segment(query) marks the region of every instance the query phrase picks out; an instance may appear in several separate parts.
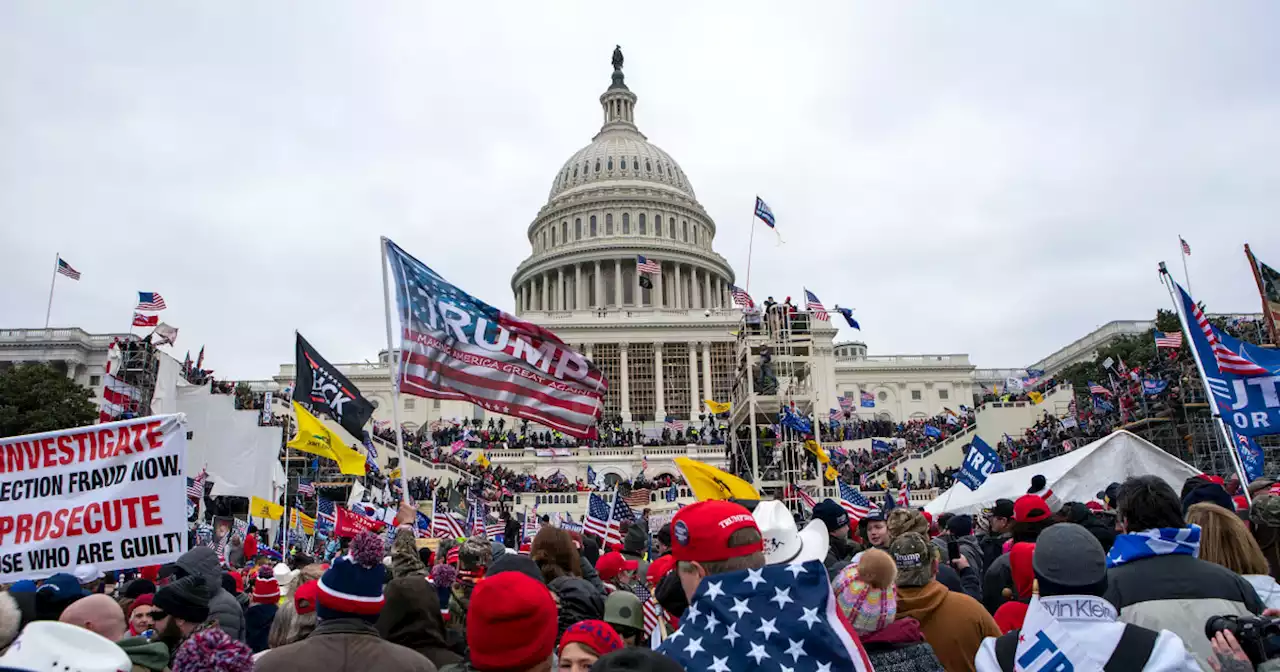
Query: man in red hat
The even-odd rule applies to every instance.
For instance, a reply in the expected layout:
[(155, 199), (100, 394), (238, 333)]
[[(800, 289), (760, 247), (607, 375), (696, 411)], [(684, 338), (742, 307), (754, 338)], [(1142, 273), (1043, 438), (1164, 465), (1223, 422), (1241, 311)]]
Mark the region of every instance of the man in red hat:
[(750, 569), (758, 569), (765, 566), (762, 535), (751, 513), (741, 505), (726, 501), (713, 500), (696, 503), (681, 509), (672, 520), (672, 554), (677, 562), (677, 571), (686, 595), (691, 599), (703, 578), (713, 575)]

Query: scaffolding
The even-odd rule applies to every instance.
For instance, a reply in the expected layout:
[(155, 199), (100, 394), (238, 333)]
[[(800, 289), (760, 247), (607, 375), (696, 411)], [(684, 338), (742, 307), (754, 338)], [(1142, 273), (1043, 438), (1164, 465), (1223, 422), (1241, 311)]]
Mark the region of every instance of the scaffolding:
[(156, 346), (152, 344), (149, 337), (144, 339), (132, 335), (128, 337), (118, 339), (115, 343), (119, 358), (118, 364), (113, 363), (110, 373), (116, 380), (135, 389), (137, 394), (122, 405), (122, 418), (151, 416), (151, 404), (154, 396), (159, 370), (159, 356)]
[(766, 315), (748, 310), (740, 322), (734, 352), (731, 387), (729, 470), (753, 484), (762, 495), (785, 501), (794, 511), (800, 511), (796, 488), (816, 493), (823, 484), (821, 468), (804, 445), (804, 435), (778, 424), (782, 408), (789, 408), (798, 416), (816, 424), (817, 390), (814, 373), (815, 346), (808, 313), (785, 313), (781, 306), (773, 306)]

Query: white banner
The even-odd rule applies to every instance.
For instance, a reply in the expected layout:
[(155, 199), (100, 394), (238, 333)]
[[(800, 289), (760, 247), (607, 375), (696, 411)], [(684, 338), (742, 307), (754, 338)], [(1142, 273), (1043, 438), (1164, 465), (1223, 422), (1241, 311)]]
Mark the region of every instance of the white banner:
[(149, 417), (52, 432), (0, 439), (0, 583), (47, 577), (89, 563), (107, 571), (173, 562), (185, 551), (187, 523), (185, 462), (186, 430), (182, 414)]

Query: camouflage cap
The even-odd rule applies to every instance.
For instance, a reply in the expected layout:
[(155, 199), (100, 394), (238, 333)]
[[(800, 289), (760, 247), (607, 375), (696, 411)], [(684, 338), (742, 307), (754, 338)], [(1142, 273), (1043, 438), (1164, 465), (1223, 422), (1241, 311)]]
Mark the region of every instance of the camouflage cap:
[(492, 562), (492, 547), (489, 541), (484, 537), (474, 536), (465, 540), (459, 548), (459, 568), (465, 570), (472, 570), (481, 566), (488, 567)]
[(1273, 528), (1280, 528), (1280, 496), (1272, 495), (1262, 495), (1253, 500), (1250, 515), (1250, 522), (1255, 525), (1260, 525)]
[(927, 537), (930, 525), (922, 513), (914, 509), (899, 507), (889, 511), (887, 518), (888, 530), (891, 538), (895, 538), (909, 532), (914, 532)]
[(921, 533), (909, 532), (893, 538), (889, 546), (889, 554), (894, 558), (899, 573), (895, 582), (898, 587), (916, 587), (928, 584), (933, 578), (932, 564), (934, 559), (934, 547)]

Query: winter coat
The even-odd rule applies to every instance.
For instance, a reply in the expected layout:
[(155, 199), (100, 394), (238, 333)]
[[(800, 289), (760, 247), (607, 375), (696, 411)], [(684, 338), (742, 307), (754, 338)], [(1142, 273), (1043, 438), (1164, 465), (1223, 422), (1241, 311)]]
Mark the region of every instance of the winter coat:
[(1105, 598), (1120, 611), (1118, 620), (1154, 630), (1168, 630), (1178, 635), (1204, 668), (1208, 669), (1208, 660), (1213, 656), (1210, 642), (1204, 633), (1205, 623), (1211, 616), (1260, 614), (1265, 606), (1247, 580), (1225, 568), (1189, 555), (1175, 554), (1135, 559), (1108, 570), (1109, 583)]
[(581, 539), (582, 547), (582, 555), (588, 559), (593, 566), (598, 561), (600, 553), (600, 548), (596, 541), (591, 537), (584, 534)]
[(963, 671), (974, 672), (974, 659), (985, 637), (998, 637), (1001, 633), (990, 615), (978, 601), (964, 594), (952, 592), (935, 580), (919, 587), (898, 587), (897, 618), (913, 618), (919, 622), (925, 639), (932, 647), (938, 659), (949, 672)]
[[(968, 561), (969, 565), (980, 577), (985, 572), (984, 555), (978, 539), (973, 534), (962, 537), (954, 537), (958, 544), (961, 555)], [(952, 538), (940, 536), (934, 538), (933, 542), (940, 550), (942, 560), (948, 562), (952, 560), (947, 551), (948, 543)]]
[(36, 593), (12, 593), (5, 591), (0, 591), (0, 653), (3, 653), (8, 646), (18, 635), (28, 622), (35, 619), (36, 608), (35, 603)]
[(361, 619), (341, 618), (322, 621), (309, 637), (301, 641), (267, 651), (255, 664), (255, 672), (363, 672), (367, 670), (394, 670), (398, 672), (436, 672), (436, 666), (421, 654), (406, 647), (383, 640), (376, 629)]
[(583, 620), (599, 620), (603, 618), (604, 604), (604, 594), (589, 583), (583, 579), (571, 576), (562, 576), (551, 581), (548, 586), (558, 599), (558, 630), (557, 641), (571, 625)]
[(449, 617), (448, 630), (462, 634), (465, 640), (466, 622), (470, 599), (475, 585), (456, 579), (451, 588), (448, 609)]
[(990, 568), (1000, 556), (1004, 554), (1004, 544), (1011, 539), (1011, 534), (1007, 533), (999, 535), (992, 535), (988, 533), (982, 533), (975, 536), (983, 555), (983, 570), (980, 574), (985, 575), (986, 570)]
[(1255, 590), (1258, 596), (1267, 608), (1276, 609), (1280, 609), (1280, 586), (1271, 575), (1244, 575), (1244, 577)]
[(521, 541), (521, 523), (513, 518), (512, 518), (507, 520), (504, 529), (504, 544), (507, 548), (514, 549), (518, 549)]
[(918, 622), (911, 617), (897, 620), (880, 630), (862, 637), (862, 642), (876, 672), (946, 672), (931, 646), (925, 640)]
[(170, 659), (170, 653), (167, 646), (161, 642), (150, 642), (146, 637), (129, 637), (115, 642), (129, 657), (132, 663), (132, 672), (162, 672), (167, 669)]
[(391, 574), (393, 578), (414, 577), (425, 578), (429, 571), (421, 558), (415, 543), (415, 533), (411, 530), (401, 528), (397, 530), (392, 546), (390, 556), (392, 560), (391, 569)]
[(588, 562), (585, 554), (580, 553), (580, 566), (584, 581), (585, 580), (598, 590), (601, 594), (605, 594), (606, 590), (603, 582), (599, 577), (598, 572), (592, 564)]
[(835, 569), (837, 565), (847, 565), (849, 560), (857, 553), (861, 550), (858, 544), (848, 539), (833, 536), (829, 536), (829, 546), (827, 554), (824, 561), (824, 565), (829, 572)]
[(269, 649), (268, 639), (271, 627), (278, 610), (277, 604), (255, 604), (249, 607), (245, 614), (246, 634), (246, 642), (254, 653)]
[(221, 571), (217, 554), (213, 549), (206, 547), (196, 547), (179, 557), (175, 565), (187, 575), (196, 575), (204, 577), (209, 586), (214, 592), (209, 605), (211, 617), (215, 619), (224, 632), (237, 641), (246, 641), (246, 634), (244, 612), (236, 598), (221, 586)]
[(990, 613), (994, 613), (1007, 599), (1003, 592), (1005, 588), (1014, 589), (1014, 582), (1009, 554), (1002, 554), (987, 568), (983, 578), (982, 587), (982, 603)]
[(972, 568), (966, 568), (962, 571), (946, 564), (939, 564), (936, 580), (954, 592), (965, 594), (981, 602), (982, 592), (981, 583), (979, 578)]
[(438, 595), (433, 585), (417, 577), (395, 578), (384, 588), (385, 604), (379, 615), (376, 625), (378, 631), (385, 640), (411, 649), (423, 655), (438, 667), (461, 662), (463, 657), (449, 650), (446, 641), (445, 625), (441, 615)]

